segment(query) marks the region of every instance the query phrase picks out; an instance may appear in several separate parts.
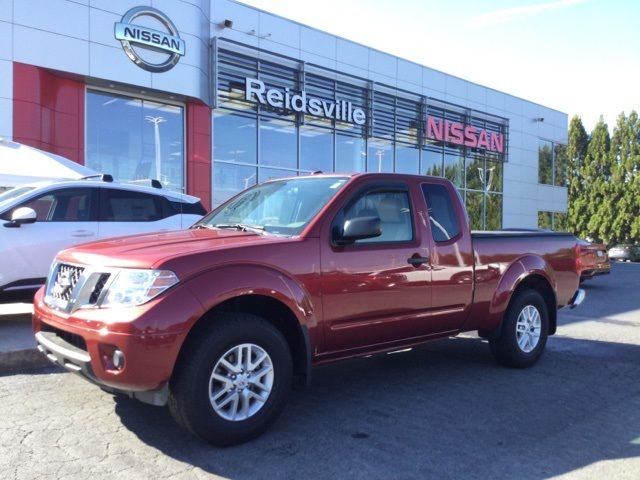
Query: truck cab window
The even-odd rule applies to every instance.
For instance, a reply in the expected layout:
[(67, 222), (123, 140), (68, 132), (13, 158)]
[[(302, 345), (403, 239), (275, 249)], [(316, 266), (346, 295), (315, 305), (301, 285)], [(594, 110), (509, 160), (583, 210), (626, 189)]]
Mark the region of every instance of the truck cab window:
[(407, 192), (387, 191), (382, 192), (378, 191), (365, 194), (359, 198), (345, 210), (344, 215), (345, 221), (351, 218), (372, 216), (381, 218), (382, 234), (377, 237), (358, 241), (354, 243), (371, 243), (392, 242), (411, 241), (413, 237), (410, 203)]
[(437, 184), (423, 184), (422, 189), (428, 209), (433, 239), (437, 242), (445, 242), (455, 237), (460, 233), (460, 229), (451, 197), (445, 186)]

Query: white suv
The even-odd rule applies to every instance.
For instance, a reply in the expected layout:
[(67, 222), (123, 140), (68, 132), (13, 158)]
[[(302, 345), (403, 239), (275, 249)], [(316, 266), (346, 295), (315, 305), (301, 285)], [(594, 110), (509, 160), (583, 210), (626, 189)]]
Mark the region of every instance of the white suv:
[(198, 198), (161, 189), (159, 183), (153, 182), (154, 187), (113, 183), (110, 175), (100, 175), (77, 180), (34, 183), (20, 186), (0, 194), (0, 302), (24, 297), (43, 284), (51, 263), (58, 251), (78, 244), (111, 237), (186, 228), (200, 219), (206, 212)]

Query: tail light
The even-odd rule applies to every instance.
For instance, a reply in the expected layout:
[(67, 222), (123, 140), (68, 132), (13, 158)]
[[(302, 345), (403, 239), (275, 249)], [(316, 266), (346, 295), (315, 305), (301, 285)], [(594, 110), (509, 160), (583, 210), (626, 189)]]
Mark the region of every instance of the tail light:
[(575, 265), (576, 271), (579, 275), (581, 272), (583, 267), (582, 258), (582, 250), (580, 245), (576, 244), (574, 248), (575, 254)]

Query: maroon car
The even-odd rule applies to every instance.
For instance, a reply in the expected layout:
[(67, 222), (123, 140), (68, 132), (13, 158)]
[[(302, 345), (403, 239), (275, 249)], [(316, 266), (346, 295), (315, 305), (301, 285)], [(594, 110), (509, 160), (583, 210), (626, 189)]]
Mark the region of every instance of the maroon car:
[(49, 359), (112, 392), (122, 392), (151, 404), (166, 405), (180, 424), (207, 441), (220, 445), (241, 442), (260, 434), (281, 412), (292, 384), (308, 384), (313, 366), (342, 359), (401, 349), (467, 331), (476, 331), (488, 340), (491, 352), (500, 363), (512, 367), (531, 367), (542, 354), (548, 335), (555, 334), (558, 308), (580, 304), (585, 294), (579, 287), (578, 245), (573, 235), (549, 232), (471, 232), (461, 198), (450, 181), (439, 178), (393, 174), (334, 174), (274, 180), (246, 190), (216, 209), (189, 230), (119, 238), (84, 245), (61, 252), (53, 263), (47, 285), (36, 294), (33, 325), (39, 348)]
[(595, 276), (610, 274), (610, 262), (605, 244), (592, 243), (582, 239), (578, 239), (578, 243), (580, 254), (579, 258), (580, 274), (580, 278), (581, 282), (591, 279)]

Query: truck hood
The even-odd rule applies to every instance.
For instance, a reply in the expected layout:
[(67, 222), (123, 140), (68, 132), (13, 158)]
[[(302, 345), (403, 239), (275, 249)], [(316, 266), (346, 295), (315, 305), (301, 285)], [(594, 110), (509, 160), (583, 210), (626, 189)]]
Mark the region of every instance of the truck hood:
[(59, 261), (67, 262), (85, 265), (132, 268), (156, 268), (166, 260), (200, 253), (229, 248), (286, 241), (288, 237), (279, 236), (234, 230), (208, 229), (190, 229), (183, 230), (113, 238), (81, 245), (60, 252), (57, 257)]

